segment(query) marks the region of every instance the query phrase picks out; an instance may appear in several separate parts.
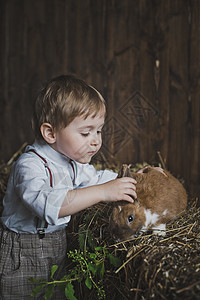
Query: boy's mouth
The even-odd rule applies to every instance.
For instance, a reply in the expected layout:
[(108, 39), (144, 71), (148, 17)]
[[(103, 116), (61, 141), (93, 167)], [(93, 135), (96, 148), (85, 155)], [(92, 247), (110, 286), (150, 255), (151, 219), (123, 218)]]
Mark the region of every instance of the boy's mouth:
[(91, 156), (94, 156), (92, 155), (96, 154), (97, 151), (90, 151), (87, 153)]

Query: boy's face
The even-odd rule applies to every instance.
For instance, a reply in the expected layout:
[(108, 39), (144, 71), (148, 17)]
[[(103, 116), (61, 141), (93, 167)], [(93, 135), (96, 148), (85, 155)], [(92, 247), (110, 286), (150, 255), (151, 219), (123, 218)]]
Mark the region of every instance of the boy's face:
[(56, 132), (56, 139), (55, 143), (51, 145), (53, 149), (59, 152), (80, 163), (89, 163), (91, 159), (99, 150), (102, 144), (102, 140), (101, 133), (104, 122), (105, 117), (104, 113), (100, 113), (93, 118), (89, 115), (85, 120), (83, 116), (76, 117), (68, 126)]

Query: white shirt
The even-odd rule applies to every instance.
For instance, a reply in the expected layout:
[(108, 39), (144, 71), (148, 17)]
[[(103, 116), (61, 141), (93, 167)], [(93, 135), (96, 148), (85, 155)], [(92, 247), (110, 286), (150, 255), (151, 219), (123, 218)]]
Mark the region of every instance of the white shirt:
[[(4, 225), (11, 230), (18, 233), (37, 233), (37, 222), (38, 218), (43, 219), (48, 222), (48, 228), (44, 231), (48, 233), (64, 228), (70, 220), (71, 216), (67, 216), (62, 218), (58, 217), (60, 209), (66, 195), (69, 190), (103, 183), (116, 178), (117, 174), (108, 170), (98, 171), (91, 165), (78, 163), (73, 160), (73, 169), (69, 158), (57, 152), (46, 143), (35, 142), (32, 146), (27, 146), (25, 151), (13, 165), (11, 171), (10, 177), (8, 182), (6, 194), (3, 200), (4, 209), (1, 220)], [(52, 188), (50, 185), (50, 171), (52, 175)], [(36, 153), (30, 152), (32, 148)], [(45, 159), (47, 164), (44, 163), (43, 158)], [(38, 153), (42, 158), (39, 158)]]

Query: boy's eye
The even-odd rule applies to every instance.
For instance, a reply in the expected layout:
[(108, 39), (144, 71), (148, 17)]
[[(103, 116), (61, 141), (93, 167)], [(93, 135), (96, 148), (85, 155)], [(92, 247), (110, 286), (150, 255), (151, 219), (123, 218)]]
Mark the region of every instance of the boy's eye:
[[(86, 133), (82, 132), (81, 135), (85, 137), (89, 136), (91, 133), (92, 132), (84, 132)], [(100, 130), (98, 131), (97, 132), (98, 136), (99, 135), (103, 132)]]
[(81, 133), (82, 136), (87, 137), (89, 134), (89, 132), (85, 133)]

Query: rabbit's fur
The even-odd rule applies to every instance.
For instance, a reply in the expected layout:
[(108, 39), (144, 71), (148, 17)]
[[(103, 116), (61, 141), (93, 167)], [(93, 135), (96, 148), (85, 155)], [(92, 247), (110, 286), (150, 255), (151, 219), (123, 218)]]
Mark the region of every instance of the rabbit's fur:
[(155, 234), (165, 235), (167, 221), (177, 218), (186, 208), (187, 204), (187, 194), (183, 186), (178, 179), (177, 179), (168, 172), (158, 168), (148, 166), (138, 173), (131, 173), (127, 165), (123, 165), (122, 169), (118, 177), (125, 177), (123, 176), (133, 177), (137, 182), (136, 187), (137, 199), (132, 203), (123, 201), (114, 204), (113, 210), (110, 218), (110, 222), (109, 226), (111, 234), (115, 240), (126, 240), (132, 238), (138, 233), (146, 231), (151, 228)]

